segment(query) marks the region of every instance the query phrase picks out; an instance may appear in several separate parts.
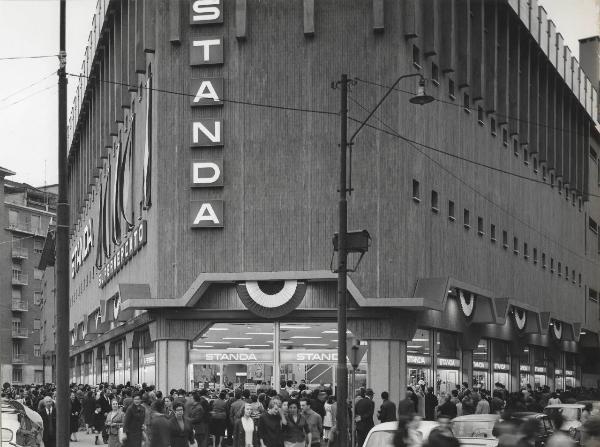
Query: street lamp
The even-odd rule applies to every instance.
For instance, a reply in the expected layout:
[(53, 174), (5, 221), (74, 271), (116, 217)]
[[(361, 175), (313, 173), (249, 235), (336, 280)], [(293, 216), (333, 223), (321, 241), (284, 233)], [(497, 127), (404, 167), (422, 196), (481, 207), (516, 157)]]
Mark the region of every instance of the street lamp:
[(419, 82), (417, 92), (409, 101), (414, 104), (423, 105), (433, 101), (433, 97), (426, 94), (425, 89), (425, 78), (418, 73), (401, 76), (397, 79), (348, 140), (347, 135), (347, 106), (348, 78), (346, 74), (342, 74), (341, 80), (334, 84), (334, 88), (339, 84), (341, 92), (341, 113), (339, 193), (339, 226), (337, 238), (334, 242), (334, 249), (337, 248), (338, 254), (338, 264), (337, 269), (338, 279), (337, 286), (338, 308), (338, 361), (336, 369), (337, 385), (337, 401), (339, 407), (337, 413), (337, 425), (340, 447), (348, 447), (348, 413), (346, 409), (348, 385), (348, 370), (346, 360), (347, 345), (346, 340), (347, 323), (346, 319), (347, 309), (347, 261), (349, 248), (348, 243), (347, 218), (347, 195), (348, 189), (346, 177), (347, 165), (347, 149), (354, 141), (356, 137), (376, 111), (396, 87), (402, 79), (413, 77), (419, 77)]

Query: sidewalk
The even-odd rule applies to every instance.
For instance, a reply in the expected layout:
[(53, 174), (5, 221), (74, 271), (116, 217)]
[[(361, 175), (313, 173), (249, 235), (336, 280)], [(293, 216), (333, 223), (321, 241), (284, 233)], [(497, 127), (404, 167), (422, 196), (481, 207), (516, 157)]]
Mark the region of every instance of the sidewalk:
[[(92, 434), (87, 435), (85, 431), (77, 431), (77, 437), (78, 441), (76, 442), (70, 441), (70, 447), (86, 447), (95, 445), (95, 439), (96, 435)], [(102, 436), (98, 434), (101, 445), (105, 445), (102, 440)]]

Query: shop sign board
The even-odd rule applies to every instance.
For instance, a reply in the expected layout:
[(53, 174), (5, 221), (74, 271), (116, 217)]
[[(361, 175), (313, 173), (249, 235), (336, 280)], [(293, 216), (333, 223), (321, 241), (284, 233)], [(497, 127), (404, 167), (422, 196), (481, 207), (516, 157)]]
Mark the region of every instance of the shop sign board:
[(493, 365), (493, 369), (496, 371), (507, 371), (510, 369), (510, 365), (505, 363), (494, 363)]
[(437, 363), (437, 365), (441, 367), (454, 368), (459, 368), (460, 366), (460, 360), (458, 359), (444, 358), (438, 358)]
[(530, 369), (530, 365), (520, 365), (519, 371), (520, 370), (522, 372), (530, 372), (531, 368)]
[(280, 352), (280, 363), (336, 363), (338, 359), (337, 350), (331, 350), (307, 351), (301, 350), (288, 350)]
[[(191, 162), (191, 188), (224, 187), (223, 154), (214, 149), (224, 147), (224, 122), (222, 117), (212, 117), (194, 118), (188, 125), (191, 133), (189, 145), (193, 150), (194, 158)], [(191, 87), (192, 91), (190, 107), (208, 107), (214, 110), (216, 106), (223, 106), (224, 82), (223, 77), (210, 77), (203, 71), (208, 67), (224, 64), (224, 37), (223, 33), (201, 36), (190, 39), (189, 47), (190, 65), (194, 71)], [(207, 32), (214, 33), (222, 29), (213, 25), (224, 23), (224, 0), (189, 0), (190, 25), (205, 27)], [(193, 200), (190, 204), (190, 225), (191, 229), (220, 228), (224, 227), (224, 200), (202, 200)], [(213, 149), (207, 154), (206, 148)]]
[(144, 356), (144, 365), (151, 365), (155, 364), (155, 356), (153, 355), (147, 355), (149, 356)]
[(103, 288), (105, 284), (112, 279), (129, 260), (134, 257), (137, 253), (147, 242), (147, 220), (142, 220), (128, 235), (127, 237), (116, 250), (110, 259), (98, 273), (98, 279), (99, 287)]
[(546, 367), (536, 366), (534, 368), (534, 373), (545, 374), (546, 374), (547, 370), (547, 368)]
[(473, 368), (476, 369), (481, 369), (485, 370), (489, 369), (489, 362), (485, 361), (473, 361)]
[(431, 358), (428, 356), (411, 355), (407, 355), (407, 364), (416, 365), (420, 365), (427, 366), (431, 364)]
[(554, 374), (560, 376), (564, 375), (563, 374), (563, 370), (561, 369), (555, 369)]
[(83, 229), (83, 234), (77, 239), (74, 250), (72, 251), (70, 256), (71, 264), (71, 278), (75, 278), (76, 275), (84, 261), (85, 261), (91, 252), (94, 244), (93, 229), (93, 221), (90, 217)]
[(574, 371), (570, 370), (565, 370), (565, 375), (568, 376), (574, 376)]
[[(274, 356), (272, 350), (220, 350), (192, 349), (190, 352), (190, 363), (257, 363), (270, 363), (274, 361)], [(336, 363), (338, 358), (337, 350), (285, 350), (280, 352), (280, 363), (284, 364), (289, 363), (293, 364), (300, 363)]]

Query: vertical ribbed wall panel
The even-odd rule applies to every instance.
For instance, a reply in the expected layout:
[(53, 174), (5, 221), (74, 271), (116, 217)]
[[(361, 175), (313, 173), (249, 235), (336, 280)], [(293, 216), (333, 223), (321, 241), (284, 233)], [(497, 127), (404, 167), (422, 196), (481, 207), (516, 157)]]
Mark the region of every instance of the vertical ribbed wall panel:
[[(384, 30), (385, 18), (384, 4), (384, 0), (372, 0), (373, 25), (373, 31), (380, 32)], [(433, 15), (437, 12), (433, 11), (431, 15)]]
[(127, 44), (128, 52), (128, 58), (127, 81), (129, 92), (135, 92), (137, 88), (136, 59), (136, 4), (142, 0), (128, 0), (128, 46)]
[(530, 0), (529, 14), (530, 32), (537, 44), (539, 45), (540, 42), (539, 37), (539, 29), (540, 25), (539, 18), (539, 11), (538, 0)]
[(556, 68), (556, 26), (552, 20), (547, 20), (547, 54), (551, 64)]
[(421, 15), (420, 11), (421, 9), (421, 1), (417, 0), (406, 0), (403, 2), (404, 8), (404, 34), (406, 38), (411, 38), (415, 37), (420, 36), (421, 31), (420, 29), (421, 25), (420, 21)]
[(539, 124), (538, 129), (538, 137), (539, 141), (538, 146), (538, 159), (540, 162), (547, 163), (548, 157), (548, 130), (547, 126), (548, 120), (548, 63), (543, 53), (540, 52), (538, 62), (538, 78), (539, 82), (538, 95), (538, 115), (537, 120)]
[(471, 47), (472, 21), (470, 8), (471, 0), (456, 0), (456, 12), (457, 22), (461, 24), (457, 29), (457, 36), (456, 43), (457, 47), (456, 54), (457, 56), (456, 83), (459, 89), (471, 85)]
[(583, 199), (588, 202), (589, 199), (589, 165), (590, 133), (591, 126), (589, 120), (586, 115), (583, 125), (583, 161), (582, 169), (583, 175)]
[(564, 125), (563, 121), (564, 117), (564, 90), (562, 86), (561, 78), (555, 74), (555, 79), (556, 91), (555, 96), (556, 100), (555, 107), (555, 120), (553, 126), (556, 129), (554, 133), (555, 155), (555, 176), (562, 181), (564, 172), (563, 169), (563, 131)]
[(115, 40), (115, 34), (111, 31), (107, 37), (109, 50), (108, 61), (108, 71), (105, 75), (104, 81), (106, 84), (106, 96), (107, 110), (109, 119), (108, 124), (108, 135), (115, 136), (118, 134), (118, 129), (115, 110), (115, 90), (116, 86), (114, 83), (115, 77), (114, 77), (116, 61), (117, 56), (115, 50), (116, 45)]
[(238, 40), (245, 40), (247, 36), (247, 0), (236, 0), (235, 13), (235, 35)]
[(564, 39), (561, 33), (556, 33), (556, 68), (560, 76), (564, 79), (564, 67), (565, 63), (564, 56)]
[(539, 28), (538, 31), (538, 41), (541, 49), (544, 54), (548, 57), (548, 27), (547, 14), (544, 8), (540, 6), (538, 9)]
[(486, 63), (486, 44), (487, 34), (485, 28), (485, 4), (484, 0), (471, 0), (472, 33), (471, 46), (471, 98), (474, 100), (483, 100), (486, 102), (484, 91), (485, 87)]
[(440, 68), (443, 73), (451, 72), (455, 71), (456, 63), (456, 4), (455, 0), (443, 0), (440, 4), (440, 34), (445, 37), (440, 41), (440, 55), (439, 60), (440, 64)]
[(314, 35), (315, 31), (315, 7), (314, 0), (303, 0), (303, 25), (304, 35), (309, 36)]
[(484, 51), (486, 55), (484, 69), (486, 73), (484, 78), (485, 82), (485, 109), (487, 113), (492, 113), (496, 111), (498, 98), (497, 86), (498, 60), (498, 32), (497, 13), (498, 5), (496, 1), (490, 1), (485, 4), (484, 21), (487, 35), (483, 52)]
[(134, 63), (135, 71), (133, 78), (137, 81), (137, 77), (135, 73), (145, 73), (146, 67), (144, 45), (144, 0), (135, 0), (135, 44)]
[(564, 72), (563, 77), (566, 83), (571, 91), (573, 87), (572, 82), (572, 54), (570, 49), (568, 46), (564, 46), (564, 57), (563, 68)]
[[(129, 27), (129, 0), (122, 0), (121, 7), (121, 65), (120, 63), (121, 70), (119, 76), (119, 80), (122, 84), (120, 90), (120, 105), (122, 109), (129, 107), (129, 91), (127, 85), (129, 77), (128, 78), (129, 62), (129, 34), (130, 36)], [(178, 4), (181, 2), (173, 2), (173, 4)]]
[(556, 114), (556, 92), (555, 71), (552, 64), (548, 63), (546, 68), (547, 84), (547, 97), (546, 108), (548, 112), (547, 115), (547, 149), (548, 147), (547, 165), (549, 169), (554, 170), (556, 166), (556, 155), (555, 150), (556, 146), (555, 142)]
[(156, 43), (156, 35), (157, 31), (156, 24), (156, 12), (158, 0), (144, 0), (143, 21), (143, 44), (144, 52), (151, 53), (155, 53)]
[(520, 56), (520, 73), (519, 86), (520, 90), (519, 97), (519, 115), (520, 119), (519, 124), (519, 140), (521, 144), (525, 144), (529, 143), (530, 113), (530, 95), (530, 75), (531, 65), (529, 53), (530, 53), (530, 39), (528, 35), (524, 33), (521, 33)]
[(508, 111), (509, 117), (509, 133), (512, 137), (517, 134), (519, 130), (520, 106), (520, 38), (521, 36), (519, 24), (512, 20), (509, 26), (509, 60), (508, 64), (509, 80), (508, 96), (509, 98), (509, 107)]
[(497, 76), (496, 74), (498, 101), (497, 106), (498, 124), (503, 125), (508, 123), (508, 102), (509, 88), (508, 79), (509, 57), (509, 21), (508, 19), (510, 11), (503, 5), (498, 5), (497, 15), (498, 19), (498, 53)]
[(539, 109), (540, 103), (539, 98), (540, 92), (539, 71), (538, 67), (540, 55), (539, 49), (537, 48), (535, 43), (532, 42), (530, 46), (530, 85), (528, 94), (529, 98), (529, 145), (528, 147), (529, 153), (533, 155), (539, 153), (539, 140), (540, 126)]
[(571, 108), (572, 104), (569, 91), (567, 89), (563, 89), (563, 108), (562, 106), (563, 113), (563, 117), (561, 129), (561, 147), (562, 161), (563, 183), (570, 186), (572, 184), (571, 171), (570, 147), (571, 145), (571, 133), (573, 130), (571, 127)]
[(445, 0), (425, 0), (425, 12), (423, 15), (423, 28), (425, 31), (423, 34), (423, 50), (425, 56), (431, 56), (439, 53), (440, 43), (439, 23), (440, 19), (440, 2)]
[(116, 123), (123, 123), (123, 111), (121, 107), (121, 96), (122, 86), (120, 85), (121, 81), (122, 65), (123, 62), (122, 51), (123, 46), (121, 41), (122, 35), (122, 31), (121, 20), (122, 16), (121, 7), (115, 12), (114, 19), (113, 30), (114, 38), (113, 42), (114, 68), (111, 72), (111, 79), (115, 82), (111, 85), (112, 93), (112, 101), (114, 112), (113, 111), (114, 117)]
[(570, 181), (571, 189), (575, 191), (577, 195), (581, 195), (581, 190), (579, 186), (579, 180), (578, 176), (579, 172), (578, 165), (578, 149), (580, 129), (578, 120), (579, 112), (579, 108), (575, 99), (576, 98), (571, 97), (571, 127), (569, 153)]

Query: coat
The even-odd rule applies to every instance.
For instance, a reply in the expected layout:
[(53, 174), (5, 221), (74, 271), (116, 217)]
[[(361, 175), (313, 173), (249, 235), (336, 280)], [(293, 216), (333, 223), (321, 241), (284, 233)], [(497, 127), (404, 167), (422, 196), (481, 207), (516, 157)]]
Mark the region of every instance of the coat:
[(45, 407), (41, 409), (39, 413), (42, 419), (43, 423), (43, 434), (42, 439), (45, 444), (51, 445), (55, 445), (56, 429), (56, 407), (52, 404), (52, 412), (50, 416), (48, 415)]
[[(233, 434), (233, 447), (245, 447), (245, 434), (243, 426), (242, 420), (241, 418), (236, 420), (234, 427)], [(258, 423), (253, 420), (254, 425), (253, 440), (253, 446), (256, 447), (260, 446), (258, 435)]]
[(123, 432), (127, 435), (127, 439), (124, 445), (128, 447), (141, 447), (143, 438), (143, 432), (142, 428), (145, 418), (145, 409), (140, 405), (139, 407), (134, 404), (130, 405), (125, 414), (123, 424)]
[(360, 416), (360, 420), (356, 424), (356, 428), (357, 432), (361, 432), (365, 434), (374, 426), (373, 416), (374, 412), (374, 402), (369, 398), (363, 398), (358, 401), (355, 405), (355, 416)]
[(194, 433), (191, 425), (189, 421), (184, 418), (184, 426), (183, 431), (180, 427), (176, 417), (173, 417), (168, 420), (169, 424), (170, 442), (171, 447), (188, 447), (190, 443), (194, 442)]
[(378, 418), (382, 423), (392, 421), (396, 421), (396, 405), (392, 401), (388, 400), (384, 400), (380, 407)]

